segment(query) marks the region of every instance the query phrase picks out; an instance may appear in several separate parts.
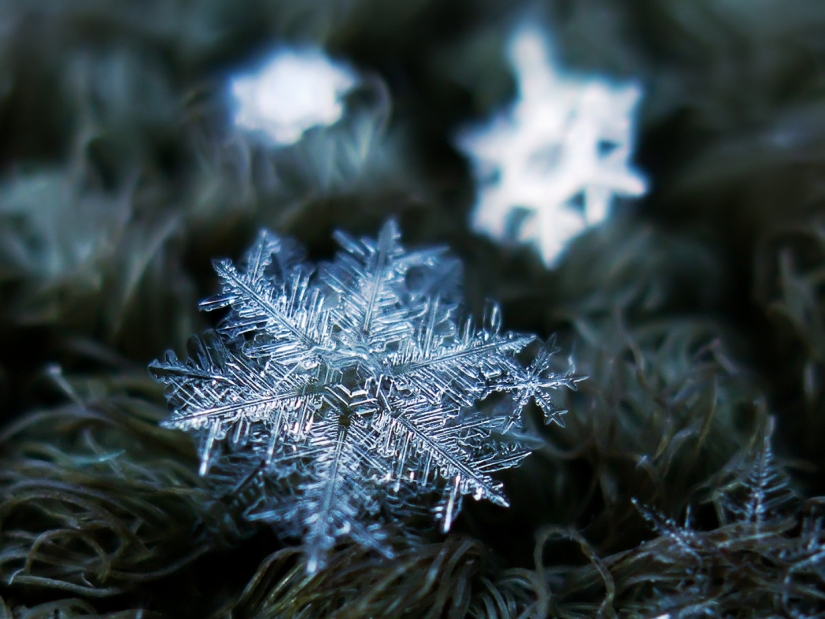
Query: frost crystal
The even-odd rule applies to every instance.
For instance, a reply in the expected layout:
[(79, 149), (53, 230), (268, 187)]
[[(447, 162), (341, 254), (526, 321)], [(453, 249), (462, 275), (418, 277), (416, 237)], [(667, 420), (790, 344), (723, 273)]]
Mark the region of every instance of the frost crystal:
[(545, 263), (552, 267), (568, 241), (587, 227), (606, 219), (613, 195), (638, 196), (645, 192), (645, 180), (627, 165), (632, 149), (632, 113), (642, 93), (636, 85), (615, 86), (598, 79), (576, 79), (560, 74), (549, 61), (547, 47), (542, 33), (534, 27), (523, 27), (514, 35), (510, 48), (510, 56), (518, 81), (519, 99), (509, 114), (498, 117), (490, 126), (466, 133), (458, 138), (459, 146), (470, 155), (482, 185), (479, 200), (472, 217), (472, 228), (500, 241), (531, 243), (537, 246)]
[(775, 420), (771, 416), (760, 446), (744, 463), (736, 477), (729, 483), (716, 490), (714, 499), (718, 517), (721, 523), (725, 524), (729, 522), (748, 523), (759, 534), (771, 520), (775, 520), (788, 512), (795, 502), (795, 496), (790, 486), (788, 477), (783, 468), (776, 462), (770, 442), (774, 430)]
[(240, 128), (261, 132), (278, 145), (287, 145), (298, 141), (305, 130), (318, 125), (330, 125), (339, 120), (343, 112), (342, 96), (356, 85), (358, 79), (349, 68), (332, 62), (318, 49), (285, 49), (278, 50), (259, 71), (234, 78), (230, 88), (237, 105), (235, 124)]
[[(502, 332), (499, 309), (492, 305), (480, 328), (459, 315), (459, 263), (439, 248), (409, 252), (400, 245), (396, 224), (389, 222), (376, 240), (335, 234), (343, 251), (316, 272), (304, 262), (301, 250), (292, 242), (263, 230), (239, 267), (226, 259), (214, 262), (222, 283), (222, 293), (201, 303), (202, 310), (230, 308), (219, 329), (191, 339), (188, 360), (179, 360), (172, 351), (149, 367), (156, 379), (166, 384), (172, 415), (163, 425), (194, 432), (201, 437), (202, 475), (224, 452), (245, 453), (258, 460), (265, 479), (282, 481), (276, 496), (261, 499), (249, 516), (275, 524), (283, 533), (303, 536), (310, 573), (322, 567), (327, 551), (344, 538), (388, 554), (379, 516), (389, 513), (398, 518), (415, 512), (416, 496), (442, 490), (443, 498), (435, 511), (445, 533), (458, 513), (463, 494), (507, 506), (501, 483), (489, 474), (516, 465), (530, 452), (516, 437), (506, 435), (532, 397), (544, 411), (546, 420), (560, 422), (560, 412), (552, 403), (549, 391), (562, 386), (574, 388), (579, 379), (570, 371), (556, 375), (549, 367), (552, 346), (536, 342), (535, 337)], [(500, 401), (482, 409), (476, 405), (495, 392)], [(523, 366), (521, 358), (532, 349), (539, 350), (531, 364)]]

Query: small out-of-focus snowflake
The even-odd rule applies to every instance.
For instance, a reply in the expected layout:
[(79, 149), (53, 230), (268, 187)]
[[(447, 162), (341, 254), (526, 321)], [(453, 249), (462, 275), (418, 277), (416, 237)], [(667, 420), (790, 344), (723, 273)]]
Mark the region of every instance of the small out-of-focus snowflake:
[(235, 125), (243, 129), (261, 132), (277, 145), (288, 145), (298, 141), (305, 130), (315, 126), (333, 124), (341, 118), (343, 111), (342, 96), (359, 82), (353, 70), (342, 64), (332, 62), (319, 48), (284, 48), (278, 50), (258, 71), (238, 76), (231, 81), (230, 89), (236, 104)]
[(552, 64), (544, 35), (537, 27), (525, 26), (517, 30), (512, 39), (509, 52), (518, 83), (518, 100), (509, 112), (498, 117), (488, 126), (469, 131), (459, 136), (458, 143), (471, 157), (481, 186), (479, 199), (472, 217), (473, 228), (501, 241), (531, 243), (537, 246), (545, 263), (552, 267), (570, 239), (587, 227), (605, 220), (613, 195), (636, 196), (645, 193), (645, 179), (628, 165), (633, 143), (632, 116), (642, 91), (635, 84), (613, 85), (599, 78), (577, 78), (562, 74)]
[[(464, 494), (507, 506), (502, 484), (490, 473), (516, 465), (530, 453), (520, 436), (508, 434), (513, 425), (522, 426), (521, 410), (534, 399), (548, 421), (561, 422), (561, 411), (554, 406), (551, 391), (560, 387), (574, 388), (578, 379), (570, 369), (556, 374), (550, 364), (553, 345), (537, 343), (534, 336), (503, 332), (498, 307), (492, 306), (480, 326), (461, 314), (459, 299), (460, 264), (439, 248), (408, 252), (400, 245), (398, 228), (391, 221), (375, 239), (336, 234), (343, 251), (315, 272), (294, 242), (263, 231), (240, 265), (221, 259), (214, 264), (222, 282), (222, 292), (200, 305), (205, 310), (230, 309), (218, 330), (190, 340), (189, 358), (181, 361), (172, 353), (149, 366), (155, 378), (167, 385), (167, 397), (174, 412), (164, 425), (193, 432), (201, 438), (202, 475), (214, 461), (245, 456), (276, 491), (251, 506), (247, 516), (272, 523), (284, 534), (303, 538), (309, 573), (321, 568), (327, 553), (343, 538), (391, 556), (380, 520), (389, 516), (393, 523), (419, 511), (420, 496), (440, 491), (444, 497), (434, 511), (445, 533), (457, 515)], [(494, 405), (478, 406), (490, 395)], [(531, 350), (533, 361), (523, 358)]]

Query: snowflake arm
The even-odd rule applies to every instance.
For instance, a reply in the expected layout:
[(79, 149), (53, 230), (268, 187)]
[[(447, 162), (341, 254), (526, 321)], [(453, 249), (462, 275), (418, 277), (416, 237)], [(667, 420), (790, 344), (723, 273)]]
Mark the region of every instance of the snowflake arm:
[(534, 340), (534, 336), (521, 336), (511, 333), (501, 333), (500, 311), (497, 306), (492, 306), (488, 312), (483, 328), (476, 332), (471, 319), (464, 320), (460, 330), (455, 328), (454, 307), (443, 307), (436, 298), (428, 304), (415, 337), (408, 340), (393, 361), (393, 374), (402, 385), (413, 384), (426, 391), (432, 401), (437, 402), (446, 394), (461, 404), (467, 406), (488, 394), (490, 378), (508, 373), (520, 365), (511, 357)]
[(194, 431), (204, 434), (201, 456), (200, 474), (207, 474), (214, 442), (231, 437), (235, 443), (244, 442), (254, 426), (264, 426), (267, 433), (284, 441), (292, 440), (306, 423), (306, 411), (316, 409), (320, 403), (320, 390), (311, 374), (289, 372), (282, 366), (261, 364), (258, 360), (233, 353), (215, 332), (208, 331), (200, 338), (196, 336), (189, 341), (189, 359), (181, 362), (170, 350), (163, 361), (155, 361), (148, 367), (155, 379), (167, 385), (167, 398), (173, 408), (172, 416), (162, 423), (166, 427)]
[(401, 408), (403, 412), (394, 414), (384, 413), (375, 420), (375, 428), (379, 434), (382, 451), (390, 458), (386, 482), (410, 481), (426, 489), (437, 476), (448, 482), (439, 516), (442, 531), (446, 533), (459, 513), (461, 496), (471, 493), (476, 500), (486, 499), (500, 506), (508, 507), (509, 503), (503, 491), (503, 484), (491, 477), (489, 473), (517, 466), (530, 451), (517, 445), (494, 445), (488, 419), (477, 413), (461, 413), (456, 409), (432, 406), (424, 401), (399, 406), (394, 404), (393, 409)]
[(420, 252), (406, 252), (399, 242), (400, 234), (396, 224), (392, 221), (382, 228), (377, 241), (370, 239), (356, 239), (342, 232), (336, 233), (335, 237), (344, 251), (340, 252), (333, 263), (322, 270), (320, 280), (332, 293), (338, 302), (333, 312), (333, 321), (338, 327), (333, 337), (339, 341), (341, 353), (347, 350), (367, 355), (385, 350), (389, 346), (412, 335), (416, 314), (423, 310), (422, 300), (415, 301), (407, 286), (406, 277), (412, 267), (433, 268), (438, 262), (439, 249)]
[(266, 333), (263, 343), (247, 342), (247, 352), (259, 356), (268, 356), (285, 363), (303, 363), (307, 365), (317, 365), (318, 345), (327, 338), (328, 314), (321, 291), (308, 285), (313, 272), (300, 261), (302, 255), (293, 242), (262, 231), (247, 255), (240, 270), (228, 259), (214, 261), (214, 267), (222, 283), (221, 293), (201, 303), (201, 310), (210, 311), (230, 306), (232, 311), (219, 329), (230, 338), (236, 338), (248, 333)]
[(364, 446), (369, 443), (368, 432), (357, 419), (324, 419), (317, 423), (303, 457), (311, 463), (300, 482), (299, 492), (289, 504), (277, 504), (275, 512), (281, 520), (287, 519), (299, 527), (298, 533), (303, 537), (307, 562), (307, 572), (312, 573), (323, 567), (326, 555), (344, 534), (360, 545), (375, 550), (388, 557), (393, 555), (391, 548), (384, 542), (386, 535), (378, 523), (369, 523), (378, 510), (379, 502), (371, 491), (370, 485), (365, 483), (365, 475), (373, 469), (370, 465), (373, 458)]

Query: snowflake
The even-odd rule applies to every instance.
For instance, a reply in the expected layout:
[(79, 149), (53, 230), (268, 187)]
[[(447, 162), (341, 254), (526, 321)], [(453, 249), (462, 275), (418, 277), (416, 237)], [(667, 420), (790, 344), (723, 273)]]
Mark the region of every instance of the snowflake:
[(353, 71), (344, 65), (331, 62), (321, 50), (313, 48), (301, 49), (285, 48), (277, 51), (267, 63), (257, 72), (235, 77), (231, 83), (230, 89), (236, 103), (235, 125), (243, 129), (261, 132), (277, 145), (288, 145), (298, 141), (305, 130), (318, 125), (331, 125), (340, 119), (343, 113), (342, 96), (356, 85), (358, 81)]
[[(561, 422), (561, 411), (554, 406), (549, 392), (560, 387), (574, 388), (580, 379), (570, 370), (557, 374), (550, 369), (551, 344), (538, 342), (533, 336), (502, 332), (499, 308), (491, 306), (479, 328), (468, 318), (460, 318), (460, 263), (439, 248), (407, 252), (401, 245), (395, 223), (385, 225), (376, 240), (335, 234), (343, 251), (316, 271), (308, 265), (296, 243), (263, 230), (239, 267), (228, 260), (215, 261), (223, 292), (201, 303), (202, 310), (230, 309), (218, 329), (191, 340), (188, 360), (180, 361), (172, 351), (149, 367), (156, 379), (166, 384), (172, 415), (163, 425), (194, 432), (201, 438), (201, 474), (206, 474), (217, 452), (244, 451), (257, 459), (267, 480), (282, 480), (278, 494), (252, 507), (249, 517), (270, 522), (286, 534), (303, 536), (309, 573), (322, 567), (326, 554), (339, 540), (347, 539), (390, 555), (379, 516), (391, 511), (398, 519), (415, 512), (422, 496), (438, 490), (444, 496), (434, 511), (445, 533), (458, 513), (463, 494), (507, 506), (502, 484), (489, 474), (516, 465), (530, 452), (511, 428), (520, 422), (522, 408), (534, 397), (548, 421)], [(521, 362), (525, 354), (538, 349), (531, 364)], [(490, 395), (493, 406), (476, 406)]]
[[(755, 441), (751, 449), (743, 450), (728, 467), (734, 476), (729, 482), (714, 490), (712, 499), (719, 524), (717, 531), (705, 532), (692, 528), (689, 507), (683, 525), (665, 515), (642, 504), (635, 497), (632, 502), (654, 530), (669, 547), (668, 552), (661, 555), (666, 560), (666, 554), (679, 555), (702, 567), (709, 561), (718, 560), (720, 547), (746, 547), (751, 550), (757, 548), (760, 540), (779, 536), (793, 526), (791, 516), (797, 509), (797, 500), (790, 484), (790, 479), (782, 466), (776, 462), (770, 442), (775, 422), (771, 416), (759, 442)], [(779, 545), (770, 544), (758, 550), (765, 552), (775, 552), (782, 549)], [(794, 557), (785, 553), (785, 561)], [(726, 562), (726, 568), (735, 568), (732, 564)], [(744, 554), (745, 561), (751, 562), (751, 558)], [(721, 544), (719, 537), (726, 538)]]
[(537, 246), (545, 263), (552, 267), (568, 241), (587, 227), (605, 220), (613, 195), (638, 196), (645, 192), (645, 180), (627, 165), (632, 149), (631, 115), (642, 93), (636, 85), (614, 86), (600, 80), (573, 79), (559, 73), (548, 60), (547, 46), (541, 32), (533, 27), (523, 27), (514, 35), (510, 48), (510, 57), (518, 79), (519, 100), (509, 114), (499, 116), (490, 126), (465, 133), (458, 138), (459, 146), (469, 154), (482, 184), (479, 200), (472, 217), (472, 228), (501, 241), (531, 243)]

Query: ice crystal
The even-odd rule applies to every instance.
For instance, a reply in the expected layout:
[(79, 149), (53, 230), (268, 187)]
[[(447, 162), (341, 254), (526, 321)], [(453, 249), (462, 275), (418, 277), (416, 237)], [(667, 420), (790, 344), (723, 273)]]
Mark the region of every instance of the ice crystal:
[[(253, 517), (274, 523), (283, 533), (303, 536), (309, 572), (322, 567), (326, 553), (342, 538), (389, 554), (378, 514), (390, 512), (400, 517), (415, 511), (419, 495), (440, 491), (444, 497), (434, 511), (445, 533), (458, 513), (463, 495), (508, 505), (502, 486), (490, 473), (516, 465), (530, 452), (509, 429), (520, 424), (521, 410), (534, 397), (549, 421), (559, 421), (562, 411), (554, 407), (550, 391), (560, 387), (574, 388), (578, 379), (571, 370), (555, 374), (550, 367), (551, 344), (538, 343), (533, 336), (502, 331), (500, 310), (491, 305), (480, 327), (460, 314), (459, 284), (460, 264), (439, 248), (408, 252), (401, 246), (396, 225), (390, 221), (375, 240), (335, 234), (343, 251), (316, 271), (304, 261), (300, 248), (289, 240), (263, 230), (239, 267), (227, 259), (214, 262), (223, 290), (200, 305), (205, 310), (230, 308), (219, 328), (191, 340), (188, 360), (180, 360), (171, 352), (151, 365), (152, 374), (167, 386), (167, 396), (173, 411), (165, 426), (194, 432), (201, 437), (201, 474), (206, 474), (220, 444), (258, 456), (264, 476), (271, 480), (284, 480), (277, 495), (254, 506)], [(496, 392), (499, 403), (479, 408), (478, 403)], [(530, 365), (522, 362), (531, 349), (538, 351)]]
[(586, 228), (605, 219), (614, 195), (637, 196), (645, 192), (645, 180), (627, 164), (632, 151), (632, 113), (642, 93), (634, 84), (614, 85), (597, 78), (574, 78), (559, 72), (549, 60), (546, 42), (541, 32), (533, 26), (517, 29), (510, 46), (510, 56), (518, 82), (519, 99), (510, 112), (499, 117), (488, 126), (467, 132), (459, 137), (459, 144), (470, 156), (482, 185), (478, 202), (472, 216), (472, 228), (500, 241), (530, 243), (537, 246), (545, 263), (552, 267), (569, 240)]
[[(793, 526), (792, 516), (797, 507), (797, 501), (790, 485), (790, 480), (783, 469), (775, 460), (770, 443), (774, 422), (770, 417), (763, 435), (752, 451), (742, 451), (742, 462), (733, 465), (733, 479), (716, 490), (713, 497), (720, 526), (715, 534), (724, 531), (728, 539), (723, 544), (728, 547), (737, 544), (750, 544), (777, 536), (781, 532)], [(633, 503), (658, 535), (668, 539), (671, 545), (670, 553), (689, 558), (698, 565), (714, 559), (720, 542), (714, 538), (714, 533), (699, 532), (691, 527), (689, 507), (683, 526), (662, 513), (644, 506), (633, 498)], [(770, 550), (776, 549), (769, 545)]]
[(722, 485), (715, 493), (714, 501), (718, 517), (721, 523), (726, 524), (730, 522), (745, 523), (751, 526), (756, 533), (760, 533), (766, 524), (787, 514), (790, 508), (794, 506), (794, 494), (790, 486), (788, 476), (776, 462), (770, 442), (774, 427), (774, 419), (770, 417), (762, 440), (741, 466), (739, 472), (730, 483)]
[(261, 132), (277, 145), (288, 145), (298, 141), (305, 130), (318, 125), (329, 125), (339, 120), (343, 113), (342, 96), (356, 85), (357, 79), (354, 72), (342, 64), (332, 62), (321, 50), (313, 48), (299, 49), (284, 48), (279, 50), (256, 72), (237, 76), (232, 80), (230, 89), (237, 106), (234, 124), (243, 129)]
[[(713, 498), (720, 526), (704, 531), (691, 523), (689, 510), (683, 524), (635, 501), (636, 506), (658, 536), (626, 554), (608, 559), (618, 596), (672, 612), (667, 616), (733, 616), (742, 609), (774, 605), (774, 609), (784, 611), (770, 616), (808, 617), (822, 616), (822, 592), (825, 581), (822, 516), (821, 503), (817, 498), (807, 502), (800, 509), (787, 474), (774, 457), (770, 443), (774, 420), (768, 418), (766, 426), (750, 447), (742, 451), (722, 472), (732, 480), (713, 491)], [(647, 580), (638, 576), (638, 566), (652, 562), (656, 563), (656, 587), (652, 601)], [(652, 611), (633, 615), (656, 616)]]

